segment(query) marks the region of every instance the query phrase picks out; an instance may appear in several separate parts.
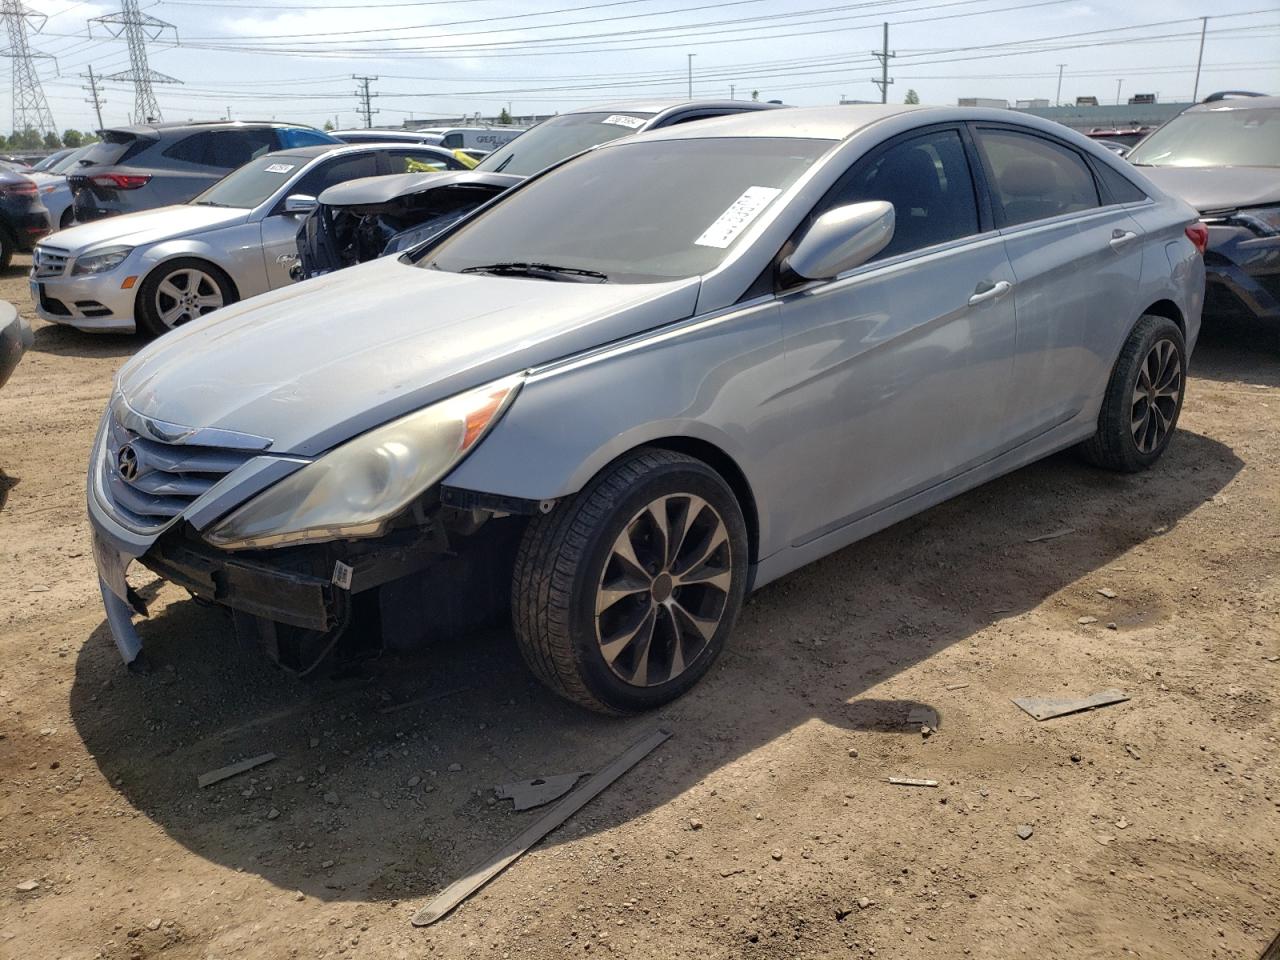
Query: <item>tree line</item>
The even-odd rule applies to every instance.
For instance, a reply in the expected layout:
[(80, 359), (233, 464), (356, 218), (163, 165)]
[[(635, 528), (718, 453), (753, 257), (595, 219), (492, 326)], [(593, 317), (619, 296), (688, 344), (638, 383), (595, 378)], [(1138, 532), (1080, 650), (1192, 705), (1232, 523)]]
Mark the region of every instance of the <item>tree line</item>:
[(6, 137), (0, 133), (0, 150), (14, 151), (45, 150), (53, 151), (65, 147), (74, 148), (97, 141), (98, 137), (90, 132), (84, 132), (74, 129), (66, 129), (60, 136), (51, 130), (42, 136), (36, 128), (28, 127), (21, 131), (15, 131)]

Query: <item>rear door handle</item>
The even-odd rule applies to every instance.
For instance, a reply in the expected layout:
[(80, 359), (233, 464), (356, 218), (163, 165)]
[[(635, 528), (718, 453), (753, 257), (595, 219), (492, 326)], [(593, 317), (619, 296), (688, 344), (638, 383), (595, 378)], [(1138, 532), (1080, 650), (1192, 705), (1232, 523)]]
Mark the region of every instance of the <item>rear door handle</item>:
[(973, 295), (968, 300), (968, 304), (972, 306), (988, 301), (997, 299), (1008, 293), (1012, 289), (1013, 284), (1004, 280), (993, 282), (985, 280), (978, 284)]
[(1113, 232), (1109, 244), (1113, 250), (1119, 250), (1138, 238), (1138, 233), (1117, 228)]

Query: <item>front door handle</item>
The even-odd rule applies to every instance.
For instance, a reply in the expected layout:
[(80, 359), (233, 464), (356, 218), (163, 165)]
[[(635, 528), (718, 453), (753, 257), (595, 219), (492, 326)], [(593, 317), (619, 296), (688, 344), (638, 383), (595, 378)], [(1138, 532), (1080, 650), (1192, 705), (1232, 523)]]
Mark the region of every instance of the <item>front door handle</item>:
[(967, 300), (970, 306), (978, 305), (984, 302), (997, 299), (1008, 293), (1012, 288), (1012, 283), (1004, 280), (993, 282), (985, 280), (978, 284), (973, 295)]
[(1138, 233), (1117, 228), (1113, 232), (1109, 244), (1113, 250), (1119, 250), (1138, 238)]

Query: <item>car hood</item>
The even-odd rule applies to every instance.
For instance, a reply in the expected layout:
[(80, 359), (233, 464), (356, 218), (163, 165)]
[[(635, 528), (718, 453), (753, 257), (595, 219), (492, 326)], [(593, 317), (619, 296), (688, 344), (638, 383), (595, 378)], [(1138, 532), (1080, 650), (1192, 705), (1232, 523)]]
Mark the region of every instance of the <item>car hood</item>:
[(696, 304), (699, 278), (653, 284), (595, 284), (441, 272), (386, 257), (235, 304), (167, 334), (144, 349), (121, 370), (117, 383), (130, 407), (142, 415), (187, 427), (214, 427), (271, 439), (273, 452), (312, 456), (372, 427), (474, 386), (690, 316)]
[(138, 246), (177, 238), (246, 220), (250, 211), (243, 209), (180, 204), (135, 213), (105, 218), (74, 226), (55, 234), (46, 241), (49, 245), (74, 252), (106, 244), (123, 244)]
[(1280, 202), (1280, 169), (1272, 167), (1204, 167), (1140, 166), (1141, 172), (1163, 190), (1185, 200), (1202, 213), (1232, 210), (1239, 208)]

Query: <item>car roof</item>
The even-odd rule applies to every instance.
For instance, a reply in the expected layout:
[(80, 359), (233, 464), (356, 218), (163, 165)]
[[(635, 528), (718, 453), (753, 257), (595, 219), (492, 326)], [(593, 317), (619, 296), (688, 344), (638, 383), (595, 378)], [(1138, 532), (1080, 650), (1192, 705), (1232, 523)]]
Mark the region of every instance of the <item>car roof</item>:
[(1280, 109), (1280, 96), (1237, 96), (1208, 101), (1203, 101), (1188, 108), (1185, 112), (1211, 112), (1237, 110)]
[(136, 136), (152, 136), (159, 132), (178, 129), (205, 128), (265, 127), (282, 128), (317, 129), (304, 124), (276, 121), (216, 120), (218, 121), (174, 121), (104, 127), (99, 133), (108, 132), (127, 133)]
[(382, 147), (393, 148), (400, 150), (410, 149), (419, 150), (430, 156), (452, 156), (452, 151), (431, 144), (390, 142), (385, 144), (371, 143), (348, 144), (344, 143), (324, 144), (296, 147), (261, 155), (261, 157), (280, 157), (285, 155), (309, 160), (324, 156), (374, 151)]
[(340, 138), (346, 136), (378, 137), (385, 136), (390, 140), (403, 139), (410, 139), (417, 140), (424, 136), (421, 132), (405, 130), (387, 130), (372, 128), (364, 128), (362, 129), (354, 129), (327, 131), (331, 136)]
[(924, 108), (908, 105), (847, 105), (822, 107), (793, 107), (780, 110), (752, 111), (702, 119), (695, 124), (682, 124), (650, 131), (626, 138), (628, 142), (662, 139), (700, 139), (724, 137), (756, 137), (842, 140), (863, 127), (882, 119), (913, 111), (964, 112), (963, 108)]
[(763, 102), (726, 99), (653, 98), (611, 102), (593, 105), (563, 112), (572, 114), (586, 113), (642, 112), (655, 114), (681, 107), (693, 109), (731, 109), (741, 111), (764, 111), (777, 109), (785, 105)]

